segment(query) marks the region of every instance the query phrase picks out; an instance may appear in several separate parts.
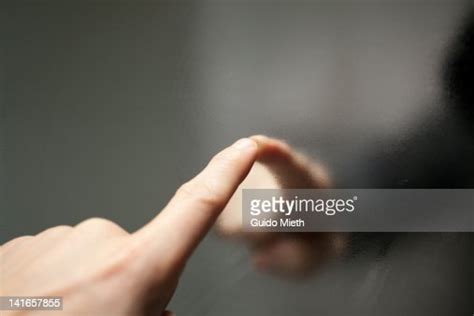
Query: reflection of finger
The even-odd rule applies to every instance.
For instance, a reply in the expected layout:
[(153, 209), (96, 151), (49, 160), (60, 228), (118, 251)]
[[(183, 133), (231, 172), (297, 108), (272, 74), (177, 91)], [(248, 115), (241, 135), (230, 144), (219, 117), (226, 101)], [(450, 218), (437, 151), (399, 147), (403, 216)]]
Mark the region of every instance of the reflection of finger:
[(282, 238), (266, 244), (265, 246), (258, 249), (253, 258), (253, 264), (260, 270), (271, 272), (277, 274), (292, 276), (297, 276), (306, 274), (312, 271), (313, 267), (317, 264), (315, 251), (318, 251), (312, 248), (310, 241), (304, 240), (302, 239)]
[(162, 212), (153, 220), (133, 235), (140, 242), (146, 244), (151, 258), (162, 261), (168, 261), (169, 265), (178, 266), (184, 262), (207, 232), (240, 183), (246, 176), (256, 158), (257, 150), (257, 143), (249, 139), (242, 139), (214, 156), (206, 168), (194, 178), (182, 186)]
[(176, 316), (176, 314), (170, 311), (164, 311), (161, 316)]
[(328, 261), (342, 255), (346, 247), (348, 235), (341, 233), (305, 233), (287, 234), (275, 234), (279, 237), (269, 241), (254, 249), (253, 263), (258, 269), (276, 274), (293, 277), (304, 276), (315, 271)]
[(258, 135), (250, 137), (257, 142), (259, 147), (258, 156), (258, 161), (265, 165), (273, 174), (278, 181), (281, 187), (289, 189), (294, 188), (326, 188), (330, 186), (329, 176), (324, 168), (308, 159), (305, 155), (296, 151), (283, 141), (261, 135)]

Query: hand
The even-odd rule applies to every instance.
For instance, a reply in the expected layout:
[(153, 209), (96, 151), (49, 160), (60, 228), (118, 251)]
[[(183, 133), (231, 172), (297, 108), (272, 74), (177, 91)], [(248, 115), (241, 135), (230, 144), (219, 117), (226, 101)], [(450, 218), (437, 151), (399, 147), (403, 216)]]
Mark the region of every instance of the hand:
[(216, 223), (216, 227), (219, 233), (226, 237), (242, 240), (247, 244), (251, 251), (253, 263), (258, 269), (285, 276), (304, 276), (313, 272), (329, 259), (337, 257), (343, 253), (347, 245), (348, 235), (336, 233), (244, 233), (242, 229), (241, 197), (242, 198), (241, 188), (249, 188), (253, 189), (264, 188), (283, 188), (287, 189), (302, 188), (327, 188), (331, 186), (330, 176), (322, 165), (311, 160), (303, 154), (296, 151), (285, 143), (279, 140), (259, 135), (251, 138), (259, 144), (257, 162), (252, 168), (249, 174), (229, 202)]
[(156, 218), (135, 233), (130, 234), (111, 221), (97, 218), (89, 219), (74, 227), (60, 226), (48, 229), (35, 236), (25, 236), (9, 241), (0, 248), (1, 278), (1, 296), (62, 296), (65, 314), (102, 315), (166, 315), (165, 309), (174, 292), (180, 275), (188, 258), (209, 229), (240, 183), (246, 176), (256, 158), (257, 146), (255, 142), (249, 139), (243, 139), (216, 155), (201, 173), (178, 189), (174, 197)]

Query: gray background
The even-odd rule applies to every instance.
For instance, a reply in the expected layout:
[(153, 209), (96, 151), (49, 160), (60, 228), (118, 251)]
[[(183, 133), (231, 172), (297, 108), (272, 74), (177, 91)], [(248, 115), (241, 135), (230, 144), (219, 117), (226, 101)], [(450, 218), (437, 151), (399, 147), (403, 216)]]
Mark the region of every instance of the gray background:
[[(337, 175), (357, 169), (359, 155), (384, 139), (408, 130), (422, 113), (437, 111), (439, 63), (465, 9), (461, 1), (387, 1), (284, 2), (251, 1), (179, 2), (59, 2), (1, 3), (2, 106), (0, 183), (2, 187), (0, 243), (21, 234), (35, 234), (51, 225), (76, 223), (91, 216), (106, 217), (133, 231), (155, 215), (181, 183), (199, 170), (215, 151), (239, 137), (256, 133), (265, 133), (284, 138), (330, 165)], [(317, 278), (298, 283), (291, 283), (255, 273), (249, 265), (246, 251), (238, 245), (226, 243), (211, 234), (200, 247), (186, 269), (171, 307), (180, 315), (433, 315), (451, 315), (454, 308), (464, 305), (468, 293), (463, 280), (468, 267), (462, 245), (469, 241), (467, 236), (423, 235), (414, 242), (399, 241), (393, 251), (382, 260), (376, 260), (369, 254), (351, 262), (334, 265)]]

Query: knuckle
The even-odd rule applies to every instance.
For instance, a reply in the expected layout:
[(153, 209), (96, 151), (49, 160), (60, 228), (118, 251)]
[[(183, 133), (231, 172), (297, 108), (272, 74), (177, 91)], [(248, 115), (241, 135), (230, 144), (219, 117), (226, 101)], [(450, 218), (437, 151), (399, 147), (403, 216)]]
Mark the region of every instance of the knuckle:
[(193, 186), (190, 180), (181, 185), (176, 192), (176, 194), (177, 196), (187, 198), (185, 197), (190, 197), (194, 194), (193, 191)]
[(231, 162), (235, 157), (235, 153), (236, 152), (227, 150), (228, 151), (223, 151), (218, 153), (212, 157), (211, 162), (213, 164), (226, 164)]
[(97, 217), (93, 217), (93, 218), (86, 219), (86, 220), (80, 223), (76, 226), (76, 229), (80, 230), (82, 229), (90, 231), (90, 230), (95, 231), (93, 230), (104, 231), (123, 231), (123, 229), (115, 223), (111, 221), (104, 218)]
[(72, 228), (71, 226), (65, 225), (60, 225), (58, 226), (52, 227), (45, 230), (39, 233), (36, 237), (46, 237), (52, 235), (54, 235), (67, 232), (71, 230)]
[(72, 229), (73, 228), (69, 225), (59, 225), (52, 228), (54, 228), (54, 229), (63, 231)]
[(91, 226), (95, 227), (96, 226), (103, 226), (108, 224), (106, 223), (110, 222), (106, 219), (98, 217), (91, 217), (93, 218), (89, 218), (80, 223), (79, 223), (77, 227), (81, 227), (87, 226), (87, 227)]
[(0, 245), (1, 247), (0, 249), (5, 250), (11, 248), (17, 247), (17, 246), (22, 244), (23, 243), (28, 242), (34, 239), (34, 237), (32, 236), (19, 236), (21, 237), (17, 237), (7, 242), (2, 245)]
[(184, 184), (178, 189), (177, 194), (180, 198), (191, 199), (197, 203), (209, 207), (217, 207), (222, 203), (222, 199), (216, 189), (207, 183), (203, 182), (198, 183), (194, 181), (189, 181)]

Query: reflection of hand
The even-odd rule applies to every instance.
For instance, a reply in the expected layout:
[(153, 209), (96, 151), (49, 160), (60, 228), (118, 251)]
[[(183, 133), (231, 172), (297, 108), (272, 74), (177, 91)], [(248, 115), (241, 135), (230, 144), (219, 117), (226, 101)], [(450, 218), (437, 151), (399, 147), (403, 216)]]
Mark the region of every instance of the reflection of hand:
[(48, 229), (35, 236), (24, 236), (7, 242), (0, 248), (1, 278), (1, 296), (63, 296), (64, 310), (67, 314), (96, 315), (165, 315), (165, 308), (173, 294), (180, 274), (191, 253), (212, 225), (218, 215), (239, 184), (246, 176), (256, 158), (257, 148), (255, 141), (244, 139), (216, 155), (201, 173), (178, 189), (174, 197), (159, 215), (149, 223), (131, 235), (111, 221), (96, 218), (87, 220), (74, 227), (60, 226)]
[(299, 188), (328, 188), (330, 184), (330, 179), (326, 171), (321, 165), (314, 162), (301, 153), (296, 151), (284, 142), (264, 136), (252, 136), (259, 146), (257, 162), (230, 201), (217, 221), (216, 229), (224, 236), (244, 240), (251, 250), (253, 262), (259, 269), (287, 276), (296, 276), (305, 275), (313, 271), (324, 262), (341, 254), (346, 246), (347, 237), (345, 234), (329, 233), (242, 233), (241, 194), (241, 188), (284, 188), (288, 189)]

